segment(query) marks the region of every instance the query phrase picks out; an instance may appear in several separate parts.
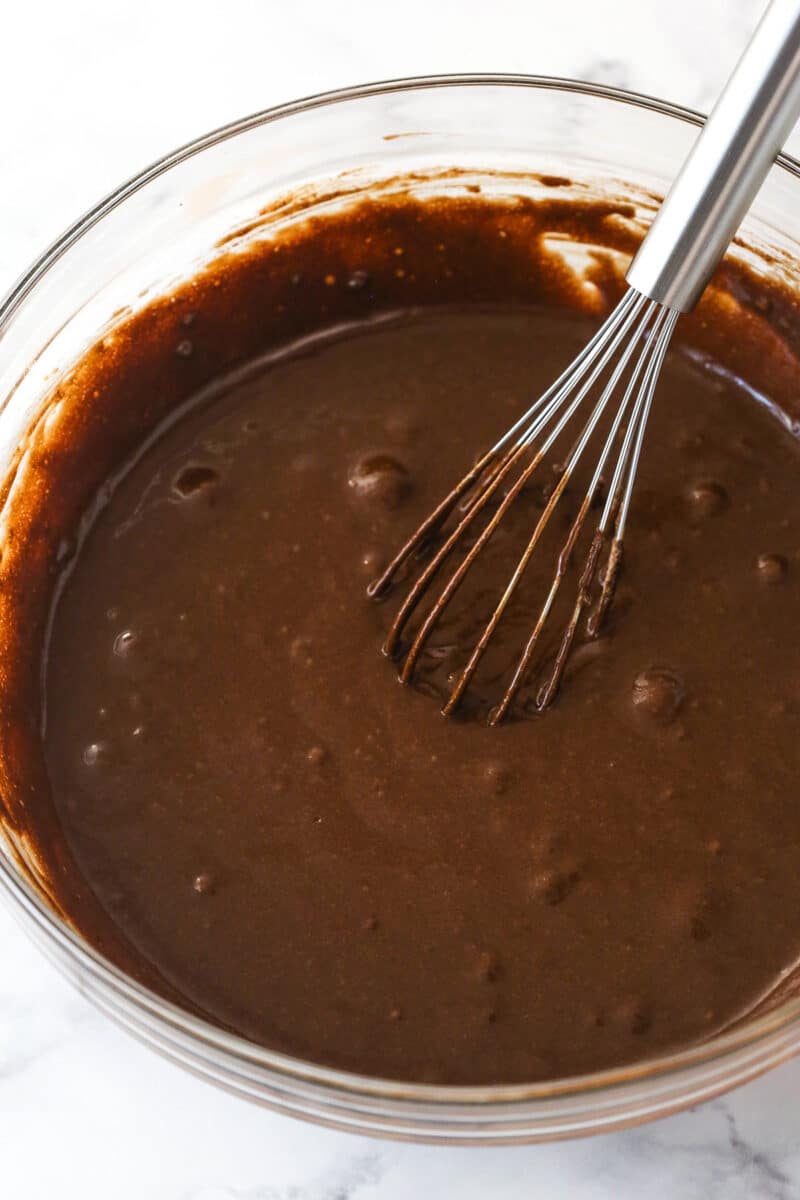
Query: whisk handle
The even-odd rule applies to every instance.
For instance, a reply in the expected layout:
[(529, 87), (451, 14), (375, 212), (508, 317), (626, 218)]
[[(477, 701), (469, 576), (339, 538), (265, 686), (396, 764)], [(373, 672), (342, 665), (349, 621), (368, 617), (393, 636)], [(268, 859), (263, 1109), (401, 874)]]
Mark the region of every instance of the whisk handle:
[(677, 311), (693, 309), (800, 114), (800, 0), (772, 0), (670, 189), (626, 274), (629, 285), (650, 298)]

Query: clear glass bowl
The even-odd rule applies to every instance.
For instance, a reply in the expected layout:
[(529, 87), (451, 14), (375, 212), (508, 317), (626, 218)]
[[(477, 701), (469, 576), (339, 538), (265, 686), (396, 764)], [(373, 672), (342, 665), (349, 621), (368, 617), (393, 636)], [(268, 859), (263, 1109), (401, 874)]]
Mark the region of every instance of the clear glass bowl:
[[(87, 213), (36, 261), (0, 306), (0, 479), (6, 475), (22, 436), (56, 377), (127, 308), (140, 305), (198, 267), (219, 239), (248, 220), (278, 195), (346, 173), (349, 183), (453, 166), (476, 171), (537, 172), (591, 181), (593, 186), (624, 194), (623, 180), (662, 194), (698, 132), (699, 115), (649, 98), (568, 80), (486, 75), (404, 80), (322, 95), (255, 115), (201, 138), (143, 171)], [(790, 1000), (721, 1036), (666, 1057), (586, 1076), (524, 1086), (445, 1087), (387, 1081), (344, 1073), (268, 1051), (195, 1018), (132, 981), (88, 945), (56, 912), (28, 845), (0, 828), (0, 890), (41, 949), (81, 991), (133, 1034), (201, 1077), (281, 1111), (361, 1133), (452, 1143), (504, 1143), (550, 1139), (604, 1131), (679, 1110), (762, 1073), (800, 1050), (800, 1000)], [(746, 243), (775, 250), (770, 269), (791, 273), (800, 240), (800, 164), (784, 156), (775, 166), (746, 224)]]

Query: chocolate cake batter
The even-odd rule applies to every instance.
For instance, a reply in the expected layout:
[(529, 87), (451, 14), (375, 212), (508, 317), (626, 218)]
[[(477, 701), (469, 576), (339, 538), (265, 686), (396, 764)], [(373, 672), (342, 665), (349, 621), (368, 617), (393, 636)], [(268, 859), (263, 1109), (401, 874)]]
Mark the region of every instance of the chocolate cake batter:
[[(7, 803), (6, 819), (37, 842), (55, 902), (86, 935), (135, 975), (211, 1019), (272, 1048), (361, 1073), (447, 1083), (536, 1081), (629, 1062), (709, 1037), (752, 1010), (800, 958), (800, 812), (796, 798), (800, 720), (800, 452), (793, 434), (736, 377), (771, 386), (771, 400), (787, 409), (798, 380), (792, 305), (730, 270), (682, 331), (662, 373), (626, 540), (630, 555), (606, 635), (576, 649), (559, 702), (539, 717), (523, 695), (512, 720), (493, 730), (480, 719), (518, 654), (555, 563), (552, 552), (538, 556), (462, 718), (444, 721), (438, 708), (545, 501), (547, 476), (524, 497), (430, 643), (415, 688), (403, 688), (378, 650), (402, 592), (374, 604), (365, 591), (390, 554), (447, 489), (583, 345), (619, 288), (614, 257), (597, 253), (590, 286), (555, 255), (542, 233), (613, 242), (620, 227), (601, 205), (543, 207), (471, 197), (423, 204), (397, 194), (308, 222), (269, 244), (234, 250), (190, 285), (133, 317), (84, 359), (57, 395), (61, 424), (31, 434), (41, 487), (16, 527), (8, 593), (29, 615), (23, 634), (6, 632), (4, 689), (26, 699), (2, 719), (17, 758), (4, 768), (7, 797), (25, 780), (25, 812)], [(582, 492), (566, 499), (562, 531)]]

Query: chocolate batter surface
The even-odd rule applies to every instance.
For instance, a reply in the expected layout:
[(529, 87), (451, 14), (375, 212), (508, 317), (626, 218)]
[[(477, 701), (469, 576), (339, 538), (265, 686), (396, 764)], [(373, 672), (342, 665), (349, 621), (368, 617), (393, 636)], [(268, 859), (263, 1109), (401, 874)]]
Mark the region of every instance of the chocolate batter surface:
[[(590, 335), (597, 319), (535, 299), (490, 304), (478, 284), (466, 286), (460, 303), (352, 307), (352, 295), (372, 286), (367, 268), (334, 281), (318, 335), (215, 379), (114, 478), (85, 534), (66, 549), (46, 655), (44, 749), (53, 804), (75, 868), (140, 963), (155, 965), (164, 986), (219, 1023), (270, 1047), (347, 1069), (390, 1077), (452, 1083), (535, 1081), (625, 1063), (709, 1036), (749, 1011), (800, 958), (800, 819), (797, 802), (797, 748), (800, 729), (800, 517), (797, 442), (745, 389), (677, 349), (668, 356), (651, 422), (627, 539), (629, 559), (607, 636), (576, 651), (560, 701), (541, 718), (525, 711), (497, 730), (478, 719), (523, 642), (554, 565), (552, 552), (538, 557), (463, 720), (442, 720), (437, 702), (474, 639), (544, 501), (533, 488), (430, 643), (417, 688), (403, 689), (378, 649), (398, 602), (370, 603), (365, 590), (391, 552), (473, 460), (559, 372)], [(217, 333), (181, 308), (166, 385)], [(348, 324), (336, 324), (339, 285)]]

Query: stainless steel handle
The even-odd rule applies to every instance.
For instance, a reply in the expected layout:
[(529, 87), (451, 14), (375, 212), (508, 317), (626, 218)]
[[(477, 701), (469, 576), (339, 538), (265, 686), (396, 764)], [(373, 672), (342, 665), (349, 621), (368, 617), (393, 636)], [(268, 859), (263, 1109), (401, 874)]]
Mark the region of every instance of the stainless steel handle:
[(631, 287), (673, 310), (688, 311), (695, 305), (743, 218), (800, 113), (800, 0), (772, 0), (661, 206), (626, 275)]

